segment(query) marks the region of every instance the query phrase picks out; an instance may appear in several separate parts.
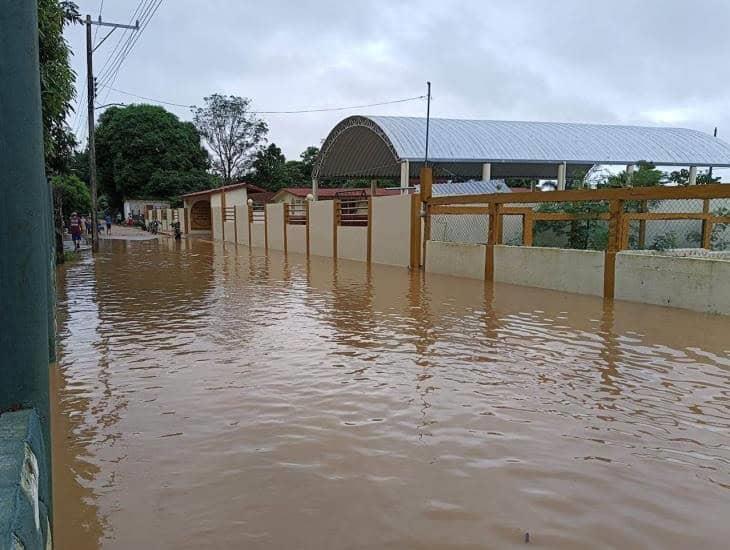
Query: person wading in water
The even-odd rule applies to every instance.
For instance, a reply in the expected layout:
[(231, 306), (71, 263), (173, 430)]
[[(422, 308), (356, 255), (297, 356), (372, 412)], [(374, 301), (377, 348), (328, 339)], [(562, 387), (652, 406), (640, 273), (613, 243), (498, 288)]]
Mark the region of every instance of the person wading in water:
[(77, 251), (80, 249), (80, 244), (82, 228), (81, 227), (81, 221), (76, 212), (73, 212), (70, 218), (70, 222), (69, 227), (72, 238), (74, 245), (74, 250)]

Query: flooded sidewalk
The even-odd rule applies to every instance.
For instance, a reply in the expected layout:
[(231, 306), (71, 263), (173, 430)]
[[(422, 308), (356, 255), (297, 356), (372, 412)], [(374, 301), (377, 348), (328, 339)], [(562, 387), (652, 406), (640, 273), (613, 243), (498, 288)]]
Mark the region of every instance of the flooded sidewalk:
[(546, 548), (724, 548), (730, 535), (730, 334), (729, 318), (631, 303), (604, 304), (599, 298), (419, 273), (399, 268), (277, 253), (201, 241), (162, 238), (144, 241), (104, 240), (99, 254), (63, 267), (59, 273), (58, 362), (52, 375), (55, 542), (59, 549), (118, 548), (522, 548), (528, 532), (531, 546)]

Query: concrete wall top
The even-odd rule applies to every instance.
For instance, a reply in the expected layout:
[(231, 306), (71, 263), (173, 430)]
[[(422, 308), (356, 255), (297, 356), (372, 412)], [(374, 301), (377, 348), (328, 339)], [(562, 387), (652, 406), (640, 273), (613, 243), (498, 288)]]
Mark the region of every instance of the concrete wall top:
[(603, 251), (565, 249), (541, 247), (528, 247), (499, 245), (495, 247), (494, 260), (494, 281), (588, 295), (603, 296), (604, 255)]
[(467, 278), (484, 280), (485, 275), (486, 248), (484, 245), (472, 244), (452, 243), (436, 241), (428, 241), (426, 247), (426, 263), (425, 270), (428, 272)]
[(247, 201), (247, 191), (245, 187), (236, 189), (225, 192), (226, 198), (226, 207), (237, 206), (242, 206), (246, 205)]
[(708, 313), (730, 315), (730, 261), (712, 258), (667, 256), (624, 251), (616, 255), (615, 299), (626, 300), (675, 307)]

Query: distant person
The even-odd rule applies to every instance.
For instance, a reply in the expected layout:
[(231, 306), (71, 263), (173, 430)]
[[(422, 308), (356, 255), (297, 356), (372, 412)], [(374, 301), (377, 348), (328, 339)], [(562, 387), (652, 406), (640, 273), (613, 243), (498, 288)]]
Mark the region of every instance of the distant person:
[(122, 214), (119, 211), (116, 216), (116, 221), (118, 225), (121, 225), (123, 218)]
[(111, 214), (107, 213), (105, 216), (106, 232), (107, 235), (111, 235), (112, 223), (112, 218)]
[(83, 217), (87, 235), (91, 235), (92, 233), (92, 222), (90, 216)]
[(77, 251), (80, 249), (81, 231), (81, 221), (77, 213), (73, 212), (70, 218), (69, 228), (74, 246), (74, 250)]

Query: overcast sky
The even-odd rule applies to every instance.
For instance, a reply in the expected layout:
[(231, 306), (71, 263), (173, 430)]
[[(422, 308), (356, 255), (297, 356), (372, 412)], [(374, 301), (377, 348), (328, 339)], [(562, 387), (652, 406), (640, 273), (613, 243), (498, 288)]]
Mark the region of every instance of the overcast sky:
[[(202, 103), (202, 97), (216, 92), (250, 97), (256, 110), (288, 110), (312, 107), (338, 107), (386, 101), (424, 94), (426, 79), (433, 82), (432, 117), (586, 122), (681, 126), (709, 132), (718, 125), (721, 138), (730, 139), (730, 69), (727, 61), (730, 50), (730, 2), (723, 0), (502, 0), (462, 2), (436, 1), (326, 1), (164, 0), (119, 71), (112, 87), (136, 94), (185, 105)], [(351, 113), (425, 116), (425, 102), (420, 101), (349, 111), (291, 115), (265, 115), (270, 127), (269, 140), (279, 144), (288, 158), (296, 158), (307, 145), (318, 145), (337, 122)], [(82, 82), (86, 76), (84, 28), (78, 25), (66, 31), (75, 54), (73, 64)], [(138, 4), (138, 0), (105, 0), (102, 18), (127, 23)], [(116, 45), (118, 30), (94, 54), (97, 75)], [(100, 89), (99, 103), (142, 101), (118, 92)], [(77, 0), (82, 14), (98, 15), (102, 0)], [(189, 108), (165, 106), (182, 118), (191, 119)]]

